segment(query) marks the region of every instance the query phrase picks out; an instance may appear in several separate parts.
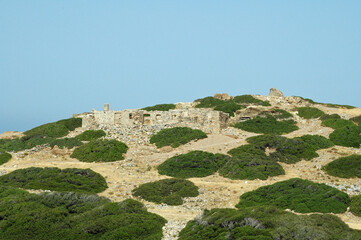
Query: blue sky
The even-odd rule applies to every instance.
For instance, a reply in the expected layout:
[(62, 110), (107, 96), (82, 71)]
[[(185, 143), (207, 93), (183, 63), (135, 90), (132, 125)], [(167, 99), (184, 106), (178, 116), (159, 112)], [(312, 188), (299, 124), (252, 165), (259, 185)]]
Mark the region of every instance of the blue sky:
[(0, 106), (0, 132), (14, 130), (23, 131), (42, 124), (70, 117), (74, 114), (103, 108), (103, 103), (109, 103), (111, 109), (138, 108), (156, 104), (188, 101), (226, 91), (229, 95), (251, 94), (267, 95), (271, 86), (280, 89), (288, 96), (295, 95), (311, 98), (316, 101), (361, 106), (361, 1), (306, 0), (302, 1), (257, 1), (200, 1), (142, 1), (40, 0), (0, 0), (0, 81), (1, 85)]

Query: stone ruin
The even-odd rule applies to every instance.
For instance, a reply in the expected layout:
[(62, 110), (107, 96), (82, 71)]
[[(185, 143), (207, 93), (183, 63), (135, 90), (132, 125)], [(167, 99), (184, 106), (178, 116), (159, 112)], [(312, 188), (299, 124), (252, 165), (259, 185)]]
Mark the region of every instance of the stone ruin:
[(82, 118), (82, 130), (97, 129), (102, 129), (108, 133), (108, 136), (121, 140), (127, 143), (134, 143), (143, 144), (149, 142), (149, 138), (155, 133), (165, 128), (178, 127), (188, 127), (201, 130), (207, 133), (220, 133), (221, 130), (229, 126), (229, 114), (222, 112), (209, 109), (193, 108), (192, 103), (176, 103), (176, 109), (172, 109), (168, 111), (148, 111), (140, 109), (130, 109), (119, 111), (109, 110), (109, 104), (104, 104), (104, 110), (92, 110), (92, 112), (80, 114), (74, 114), (73, 117)]

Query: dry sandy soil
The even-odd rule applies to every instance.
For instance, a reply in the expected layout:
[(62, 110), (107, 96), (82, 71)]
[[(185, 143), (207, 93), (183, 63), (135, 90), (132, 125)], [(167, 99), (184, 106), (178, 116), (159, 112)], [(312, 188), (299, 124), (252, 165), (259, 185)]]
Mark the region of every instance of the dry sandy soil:
[[(202, 150), (217, 153), (226, 153), (231, 149), (246, 143), (245, 139), (256, 134), (240, 131), (239, 138), (222, 135), (210, 135), (205, 139), (192, 142), (175, 149), (168, 147), (158, 149), (153, 145), (146, 145), (138, 147), (130, 146), (125, 160), (108, 163), (84, 163), (70, 157), (71, 150), (52, 149), (47, 148), (37, 152), (29, 151), (15, 153), (10, 161), (0, 166), (0, 173), (5, 174), (17, 169), (31, 167), (89, 168), (101, 174), (106, 178), (109, 188), (98, 195), (107, 197), (113, 201), (121, 201), (128, 198), (134, 198), (131, 194), (132, 189), (144, 183), (166, 178), (158, 174), (156, 167), (167, 159), (175, 155), (184, 153), (194, 150)], [(336, 146), (331, 148), (318, 151), (320, 157), (307, 161), (302, 161), (295, 164), (282, 164), (286, 172), (284, 176), (273, 177), (266, 180), (231, 180), (215, 174), (204, 178), (195, 178), (189, 179), (200, 188), (200, 196), (192, 198), (186, 198), (184, 204), (180, 206), (170, 206), (148, 202), (141, 199), (137, 199), (145, 204), (149, 211), (156, 213), (166, 218), (170, 223), (163, 229), (166, 233), (164, 239), (176, 239), (177, 234), (188, 220), (192, 219), (201, 214), (203, 209), (220, 208), (233, 208), (238, 201), (241, 194), (258, 188), (258, 187), (297, 177), (321, 183), (333, 183), (344, 187), (345, 192), (352, 185), (361, 185), (361, 179), (356, 178), (350, 179), (345, 179), (329, 176), (321, 170), (321, 166), (341, 156), (346, 156), (352, 154), (361, 154), (361, 149), (349, 148)], [(321, 126), (319, 120), (305, 120), (298, 118), (297, 120), (300, 130), (290, 133), (286, 137), (294, 137), (306, 134), (318, 134), (327, 137), (334, 130)], [(336, 214), (352, 228), (361, 230), (361, 218), (346, 212), (345, 214)], [(361, 109), (333, 109), (325, 107), (319, 107), (327, 113), (337, 113), (348, 117), (361, 115)], [(348, 191), (350, 195), (356, 193)]]

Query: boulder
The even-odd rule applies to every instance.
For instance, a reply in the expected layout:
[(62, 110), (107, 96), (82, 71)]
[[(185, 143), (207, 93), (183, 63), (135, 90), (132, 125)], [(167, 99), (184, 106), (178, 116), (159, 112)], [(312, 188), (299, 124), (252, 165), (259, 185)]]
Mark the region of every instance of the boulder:
[(284, 96), (282, 92), (281, 91), (274, 88), (271, 88), (269, 94), (269, 96), (278, 97), (282, 97)]

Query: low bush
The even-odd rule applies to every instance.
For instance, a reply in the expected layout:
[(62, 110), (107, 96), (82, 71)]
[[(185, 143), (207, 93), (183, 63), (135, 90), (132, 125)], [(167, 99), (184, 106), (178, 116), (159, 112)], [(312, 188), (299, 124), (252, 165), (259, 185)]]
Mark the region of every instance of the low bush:
[(71, 131), (78, 127), (81, 127), (82, 123), (82, 119), (80, 118), (69, 118), (71, 119), (66, 119), (58, 121), (53, 123), (49, 123), (36, 127), (25, 132), (23, 133), (27, 136), (43, 136), (52, 137), (56, 138), (65, 136)]
[(266, 157), (265, 151), (254, 145), (250, 144), (245, 144), (247, 145), (241, 145), (241, 146), (230, 150), (230, 151), (227, 153), (233, 156), (238, 156), (242, 155), (246, 153), (246, 154), (259, 155), (263, 157)]
[(276, 162), (269, 159), (265, 156), (258, 154), (251, 154), (247, 153), (239, 154), (238, 152), (237, 156), (233, 157), (219, 170), (219, 174), (227, 178), (234, 179), (247, 179), (252, 180), (257, 179), (266, 180), (269, 176), (273, 176), (284, 175), (285, 172), (281, 165)]
[(174, 127), (172, 128), (164, 129), (160, 131), (154, 135), (150, 138), (150, 143), (153, 143), (159, 148), (166, 146), (170, 146), (174, 148), (187, 143), (193, 140), (204, 139), (202, 138), (207, 138), (207, 136), (203, 131), (190, 128), (186, 127)]
[(198, 151), (191, 151), (190, 153), (178, 155), (170, 158), (158, 166), (158, 170), (159, 174), (166, 175), (178, 178), (182, 178), (203, 177), (211, 175), (217, 171), (221, 167), (229, 160), (229, 156), (221, 154), (213, 154), (208, 152)]
[(352, 109), (356, 108), (356, 107), (348, 105), (333, 104), (331, 103), (321, 103), (324, 105), (328, 107), (339, 108)]
[(309, 119), (318, 118), (325, 114), (325, 113), (317, 108), (311, 107), (300, 107), (298, 108), (297, 108), (299, 116), (305, 118), (305, 119)]
[(354, 117), (350, 119), (352, 121), (356, 123), (357, 125), (361, 126), (361, 114), (360, 116)]
[(293, 138), (296, 139), (300, 139), (307, 143), (308, 144), (313, 147), (314, 150), (325, 149), (334, 146), (334, 143), (330, 140), (322, 136), (318, 135), (302, 135), (304, 136)]
[(59, 148), (68, 148), (70, 149), (74, 147), (82, 145), (82, 142), (74, 138), (64, 138), (58, 139), (50, 137), (38, 136), (26, 136), (19, 139), (0, 139), (0, 148), (1, 148), (7, 151), (21, 151), (26, 149), (30, 149), (39, 145), (49, 144), (48, 145), (53, 148), (56, 144)]
[(88, 141), (95, 140), (102, 137), (106, 136), (106, 133), (102, 130), (87, 130), (82, 133), (76, 136), (75, 138), (81, 141)]
[(255, 206), (274, 206), (283, 209), (290, 209), (302, 213), (316, 212), (329, 213), (342, 213), (346, 211), (350, 203), (350, 199), (347, 194), (325, 184), (314, 183), (310, 181), (298, 178), (294, 178), (284, 181), (275, 183), (268, 186), (264, 186), (252, 191), (244, 193), (240, 198), (240, 202), (235, 207), (240, 208)]
[(5, 175), (0, 176), (0, 181), (1, 185), (30, 189), (40, 189), (56, 191), (69, 191), (87, 193), (96, 193), (104, 191), (107, 187), (105, 179), (99, 174), (89, 169), (82, 169), (70, 168), (66, 169), (52, 168), (44, 168), (30, 167), (32, 168), (19, 169)]
[(85, 144), (75, 149), (71, 156), (72, 158), (76, 158), (81, 161), (88, 162), (108, 162), (120, 160), (124, 160), (124, 154), (128, 151), (128, 146), (122, 142), (115, 140), (109, 140), (106, 139), (102, 140), (95, 140)]
[(233, 100), (237, 103), (246, 104), (251, 104), (265, 106), (271, 106), (269, 102), (267, 101), (263, 101), (259, 99), (254, 98), (252, 95), (241, 95), (239, 96), (235, 96)]
[(316, 147), (309, 144), (300, 138), (291, 139), (284, 137), (280, 136), (268, 135), (261, 135), (247, 138), (247, 142), (264, 151), (268, 148), (276, 150), (276, 151), (269, 154), (269, 158), (275, 161), (279, 161), (287, 163), (295, 163), (302, 160), (302, 159), (306, 160), (310, 160), (315, 157), (319, 156), (315, 151)]
[(175, 104), (160, 104), (156, 105), (143, 108), (142, 109), (142, 110), (151, 111), (168, 111), (172, 109), (175, 109)]
[(335, 129), (341, 128), (347, 126), (356, 126), (351, 120), (339, 119), (327, 119), (322, 121), (322, 126), (329, 127)]
[(8, 153), (3, 150), (0, 149), (0, 165), (1, 165), (9, 161), (12, 157), (12, 155)]
[(234, 127), (250, 132), (260, 133), (271, 134), (282, 134), (289, 133), (298, 129), (298, 128), (293, 120), (279, 121), (275, 118), (271, 116), (266, 116), (268, 117), (258, 117), (242, 122), (241, 122), (234, 124)]
[(283, 119), (292, 118), (293, 116), (293, 115), (285, 110), (281, 109), (272, 109), (271, 112), (271, 114), (274, 118), (279, 119)]
[(325, 171), (330, 175), (343, 178), (351, 178), (356, 177), (361, 178), (361, 155), (350, 155), (352, 156), (342, 157), (337, 159), (329, 163), (321, 168)]
[(227, 113), (231, 116), (234, 116), (234, 112), (243, 108), (245, 108), (246, 107), (237, 103), (233, 100), (232, 99), (228, 100), (223, 100), (212, 97), (206, 97), (204, 98), (195, 100), (195, 102), (199, 102), (198, 103), (195, 107), (198, 108), (213, 108), (214, 110), (221, 111)]
[(321, 120), (323, 121), (329, 119), (341, 119), (340, 115), (336, 114), (330, 114), (332, 115), (326, 114), (325, 114), (321, 116), (320, 119)]
[(208, 97), (207, 97), (195, 100), (196, 101), (193, 101), (199, 103), (194, 107), (199, 108), (211, 108), (215, 107), (224, 103), (224, 100), (218, 99), (210, 96)]
[(250, 207), (252, 208), (232, 209), (217, 209), (205, 210), (202, 216), (193, 220), (188, 222), (185, 228), (183, 228), (179, 235), (179, 240), (207, 239), (211, 240), (226, 239), (236, 239), (249, 240), (253, 239), (262, 240), (275, 240), (286, 239), (290, 240), (311, 239), (337, 239), (352, 240), (361, 238), (361, 231), (349, 228), (339, 217), (333, 215), (327, 214), (297, 215), (293, 213), (281, 210), (271, 207)]
[(337, 145), (348, 147), (350, 147), (359, 148), (361, 143), (361, 126), (344, 126), (346, 127), (339, 128), (335, 130), (331, 133), (329, 137), (331, 141), (332, 141)]
[(361, 195), (355, 195), (357, 196), (353, 196), (351, 199), (350, 212), (351, 212), (355, 215), (361, 217)]
[(243, 108), (245, 108), (245, 107), (236, 103), (232, 101), (223, 101), (225, 102), (214, 107), (214, 110), (221, 111), (229, 114), (229, 116), (234, 116), (234, 112)]
[(144, 199), (148, 201), (158, 203), (158, 204), (163, 203), (170, 205), (180, 205), (184, 203), (182, 198), (187, 197), (195, 197), (199, 195), (198, 188), (190, 181), (182, 179), (164, 179), (155, 182), (147, 183), (143, 184), (137, 188), (133, 190), (133, 195)]
[(106, 240), (117, 239), (131, 239), (160, 240), (162, 237), (162, 228), (166, 222), (165, 219), (155, 214), (147, 212), (144, 205), (134, 200), (129, 199), (119, 203), (112, 203), (107, 199), (93, 195), (73, 193), (45, 193), (37, 195), (28, 193), (21, 190), (0, 186), (0, 208), (1, 224), (0, 239), (15, 240), (22, 239), (26, 240), (35, 239), (43, 240), (48, 239), (56, 240), (69, 239), (89, 240), (102, 239)]

